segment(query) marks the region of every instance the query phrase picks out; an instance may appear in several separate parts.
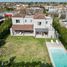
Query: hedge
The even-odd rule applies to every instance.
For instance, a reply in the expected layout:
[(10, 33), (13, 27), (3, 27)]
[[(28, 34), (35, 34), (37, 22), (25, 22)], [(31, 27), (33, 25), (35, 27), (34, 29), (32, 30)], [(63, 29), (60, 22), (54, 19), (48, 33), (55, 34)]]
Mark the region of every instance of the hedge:
[(37, 61), (31, 62), (22, 62), (14, 63), (16, 62), (11, 62), (5, 61), (7, 62), (0, 62), (0, 67), (52, 67), (52, 64), (44, 63), (39, 62), (41, 61), (35, 62)]
[(54, 17), (53, 22), (53, 26), (58, 33), (59, 33), (59, 38), (60, 40), (64, 45), (67, 50), (67, 29), (64, 27), (60, 25), (59, 20), (57, 17)]

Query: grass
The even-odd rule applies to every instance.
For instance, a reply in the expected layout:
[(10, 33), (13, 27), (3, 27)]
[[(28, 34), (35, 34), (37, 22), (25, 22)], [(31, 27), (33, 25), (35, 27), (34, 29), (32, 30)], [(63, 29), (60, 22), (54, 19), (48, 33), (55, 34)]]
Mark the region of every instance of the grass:
[(3, 45), (0, 49), (1, 56), (0, 54), (0, 59), (1, 61), (5, 61), (9, 60), (10, 57), (16, 56), (15, 60), (13, 61), (18, 62), (23, 62), (21, 61), (28, 62), (34, 62), (34, 61), (38, 62), (38, 61), (46, 63), (50, 63), (50, 61), (46, 47), (45, 43), (45, 39), (44, 38), (40, 38), (38, 39), (33, 37), (29, 37), (19, 36), (18, 37), (12, 36), (8, 36), (6, 40), (6, 44), (5, 42), (4, 47)]

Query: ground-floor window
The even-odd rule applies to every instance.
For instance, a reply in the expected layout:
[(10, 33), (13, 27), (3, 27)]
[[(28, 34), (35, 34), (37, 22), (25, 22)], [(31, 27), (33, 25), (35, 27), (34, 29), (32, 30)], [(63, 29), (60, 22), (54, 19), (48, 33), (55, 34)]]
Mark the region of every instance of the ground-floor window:
[(45, 35), (48, 35), (48, 32), (44, 32)]
[(47, 29), (41, 28), (36, 28), (35, 31), (36, 31), (36, 35), (39, 35), (37, 34), (44, 36), (44, 35), (48, 35), (48, 29), (46, 28)]
[(41, 34), (41, 32), (36, 32), (36, 34)]
[(25, 33), (33, 33), (33, 31), (22, 31)]
[(16, 31), (15, 29), (15, 33), (18, 34), (21, 32), (17, 30)]
[(39, 34), (43, 35), (41, 36), (48, 35), (48, 32), (36, 32), (36, 35)]
[(27, 33), (33, 33), (33, 29), (32, 31), (24, 30), (15, 30), (16, 34), (22, 33), (20, 34)]

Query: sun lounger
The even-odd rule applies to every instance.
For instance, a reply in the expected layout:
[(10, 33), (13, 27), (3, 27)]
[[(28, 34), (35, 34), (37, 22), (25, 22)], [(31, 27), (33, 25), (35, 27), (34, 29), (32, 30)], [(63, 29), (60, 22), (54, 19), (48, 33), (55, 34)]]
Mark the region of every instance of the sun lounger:
[(52, 39), (51, 41), (52, 45), (54, 42)]
[(56, 40), (56, 43), (59, 44), (59, 42), (60, 41)]

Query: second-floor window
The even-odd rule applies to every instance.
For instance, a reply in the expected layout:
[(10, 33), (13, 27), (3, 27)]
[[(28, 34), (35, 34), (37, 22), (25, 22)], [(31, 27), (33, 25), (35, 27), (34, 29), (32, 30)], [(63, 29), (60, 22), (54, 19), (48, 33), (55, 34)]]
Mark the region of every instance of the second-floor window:
[(27, 22), (27, 20), (24, 21)]
[(46, 21), (46, 25), (48, 22), (49, 21)]
[(20, 23), (20, 20), (16, 20), (16, 23)]
[(33, 21), (31, 20), (30, 20), (31, 22)]
[(38, 22), (38, 25), (41, 25), (41, 22)]

